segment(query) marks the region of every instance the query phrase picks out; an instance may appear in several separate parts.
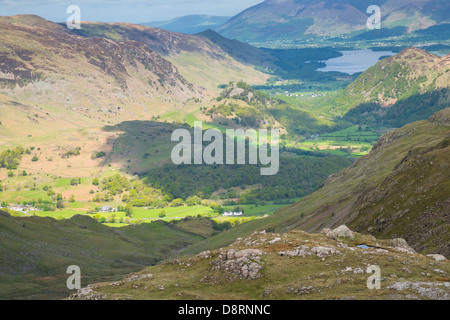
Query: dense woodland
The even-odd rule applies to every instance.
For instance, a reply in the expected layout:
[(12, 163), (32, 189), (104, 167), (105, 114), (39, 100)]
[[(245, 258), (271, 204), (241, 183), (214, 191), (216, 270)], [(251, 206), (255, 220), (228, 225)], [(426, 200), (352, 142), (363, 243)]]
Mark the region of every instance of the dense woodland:
[(274, 176), (260, 176), (260, 166), (242, 165), (215, 165), (211, 166), (201, 165), (183, 165), (179, 166), (167, 165), (161, 169), (149, 171), (145, 180), (154, 187), (162, 190), (173, 198), (180, 198), (185, 199), (190, 196), (196, 195), (202, 198), (209, 198), (214, 191), (236, 187), (245, 189), (249, 186), (258, 185), (262, 188), (247, 190), (241, 197), (241, 203), (252, 203), (258, 200), (290, 199), (304, 196), (311, 193), (319, 188), (330, 174), (337, 172), (351, 163), (348, 159), (333, 156), (323, 157), (297, 156), (299, 157), (281, 157), (280, 162), (280, 172)]

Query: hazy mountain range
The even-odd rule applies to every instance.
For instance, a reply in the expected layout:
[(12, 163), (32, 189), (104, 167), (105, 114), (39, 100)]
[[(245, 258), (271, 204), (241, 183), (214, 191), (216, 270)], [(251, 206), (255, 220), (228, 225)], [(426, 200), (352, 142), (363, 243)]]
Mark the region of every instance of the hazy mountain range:
[(381, 9), (383, 29), (396, 29), (400, 34), (428, 28), (433, 26), (450, 22), (448, 14), (450, 7), (449, 1), (442, 0), (383, 0), (379, 1), (341, 0), (327, 0), (323, 1), (315, 0), (267, 0), (242, 12), (231, 19), (217, 30), (224, 36), (244, 41), (261, 42), (272, 40), (286, 40), (305, 39), (318, 36), (337, 37), (345, 35), (354, 35), (367, 31), (366, 23), (369, 16), (366, 11), (370, 5), (378, 5)]
[(187, 34), (195, 34), (204, 31), (208, 29), (215, 30), (222, 25), (228, 21), (231, 17), (214, 16), (202, 15), (190, 15), (172, 19), (167, 21), (157, 21), (142, 23), (141, 24), (145, 26), (160, 28), (170, 31), (182, 33)]

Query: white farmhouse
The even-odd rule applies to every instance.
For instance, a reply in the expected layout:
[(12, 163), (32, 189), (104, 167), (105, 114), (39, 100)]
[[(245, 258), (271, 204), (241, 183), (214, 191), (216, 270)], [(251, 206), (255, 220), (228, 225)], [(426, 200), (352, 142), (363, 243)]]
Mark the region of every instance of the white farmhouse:
[(223, 216), (243, 216), (243, 213), (241, 212), (224, 212)]

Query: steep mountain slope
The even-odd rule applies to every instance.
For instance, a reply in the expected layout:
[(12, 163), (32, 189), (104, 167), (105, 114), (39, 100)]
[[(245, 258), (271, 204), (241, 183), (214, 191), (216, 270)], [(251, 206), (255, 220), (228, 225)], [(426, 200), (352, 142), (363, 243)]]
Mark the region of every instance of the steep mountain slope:
[(218, 29), (220, 33), (229, 38), (235, 38), (242, 41), (261, 42), (275, 40), (287, 40), (305, 39), (312, 36), (339, 36), (352, 33), (365, 31), (368, 17), (366, 10), (371, 5), (377, 5), (381, 7), (383, 27), (388, 28), (400, 28), (405, 32), (410, 32), (419, 29), (424, 29), (434, 25), (449, 22), (449, 17), (443, 13), (449, 11), (449, 2), (440, 0), (380, 0), (376, 1), (334, 0), (267, 0), (242, 12)]
[(224, 37), (213, 30), (209, 29), (205, 31), (197, 34), (197, 35), (208, 39), (212, 42), (217, 45), (232, 57), (237, 60), (243, 63), (263, 67), (269, 68), (273, 68), (276, 58), (270, 54), (260, 49), (243, 42), (236, 40), (231, 40)]
[(450, 99), (449, 93), (450, 79), (450, 55), (439, 57), (426, 51), (415, 48), (408, 48), (396, 55), (382, 60), (359, 76), (353, 83), (348, 86), (343, 94), (339, 99), (336, 109), (342, 109), (339, 111), (346, 114), (346, 119), (362, 122), (374, 121), (382, 125), (401, 126), (414, 121), (426, 119), (434, 113), (448, 106)]
[(370, 154), (359, 159), (351, 167), (331, 176), (320, 190), (304, 198), (299, 202), (267, 218), (246, 223), (215, 237), (211, 238), (188, 249), (185, 253), (196, 253), (208, 249), (216, 249), (230, 244), (238, 237), (244, 237), (257, 230), (262, 230), (282, 232), (294, 229), (299, 229), (311, 232), (319, 232), (324, 228), (348, 224), (361, 231), (377, 236), (402, 237), (414, 248), (425, 253), (440, 253), (450, 257), (449, 235), (450, 221), (449, 190), (449, 158), (450, 108), (447, 108), (426, 121), (416, 122), (386, 134)]
[(137, 41), (147, 45), (160, 54), (166, 59), (174, 64), (182, 75), (191, 82), (201, 87), (205, 94), (210, 93), (216, 94), (218, 85), (243, 79), (253, 84), (257, 84), (264, 83), (268, 76), (255, 70), (253, 65), (249, 64), (253, 61), (243, 61), (235, 57), (218, 45), (203, 37), (170, 32), (165, 30), (138, 25), (123, 23), (100, 23), (84, 22), (82, 30), (74, 30), (75, 33), (86, 37), (104, 37), (116, 41)]
[[(68, 220), (59, 221), (52, 218), (26, 217), (22, 218), (14, 217), (0, 210), (0, 299), (27, 298), (25, 299), (60, 298), (69, 293), (65, 281), (67, 277), (66, 270), (69, 265), (78, 265), (81, 269), (83, 284), (104, 279), (113, 279), (130, 272), (136, 271), (143, 267), (168, 257), (177, 250), (204, 238), (194, 233), (191, 227), (188, 232), (183, 230), (183, 221), (176, 226), (160, 222), (119, 229), (106, 227), (90, 217), (82, 216), (76, 216)], [(212, 231), (211, 222), (198, 220), (197, 224), (209, 227)]]
[(450, 82), (450, 55), (439, 57), (422, 49), (412, 48), (408, 48), (393, 56), (382, 60), (359, 76), (346, 90), (347, 95), (345, 98), (351, 99), (354, 105), (366, 102), (376, 102), (384, 106), (392, 105), (399, 100), (408, 98), (415, 94), (436, 90), (442, 88), (448, 87)]
[(177, 32), (185, 34), (195, 34), (204, 31), (208, 29), (215, 30), (222, 25), (228, 21), (230, 17), (215, 16), (203, 15), (190, 15), (186, 16), (180, 17), (167, 21), (157, 21), (145, 23), (140, 23), (145, 26), (160, 28), (169, 31)]
[[(315, 300), (329, 299), (336, 300), (409, 300), (446, 300), (450, 299), (450, 283), (448, 279), (450, 264), (443, 257), (437, 256), (428, 257), (417, 254), (401, 239), (379, 240), (372, 237), (354, 233), (344, 226), (324, 234), (309, 234), (298, 231), (281, 234), (255, 233), (245, 238), (237, 239), (233, 244), (219, 250), (205, 251), (194, 257), (172, 260), (147, 268), (120, 281), (92, 284), (72, 295), (69, 299), (94, 300), (136, 299), (205, 300)], [(381, 278), (378, 290), (369, 289), (369, 284), (374, 285), (373, 278)], [(372, 275), (379, 267), (380, 275)], [(365, 244), (373, 247), (359, 247), (358, 244)]]
[[(447, 108), (428, 120), (411, 124), (383, 136), (370, 154), (356, 161), (352, 167), (330, 178), (322, 190), (297, 204), (283, 211), (285, 215), (303, 214), (307, 217), (302, 221), (295, 226), (303, 230), (318, 231), (322, 228), (342, 224), (349, 224), (357, 230), (366, 232), (379, 237), (403, 237), (416, 249), (423, 252), (436, 251), (449, 257), (450, 217), (449, 193), (450, 187), (449, 162), (450, 148), (449, 139), (450, 109)], [(322, 198), (322, 200), (309, 207), (312, 201)]]
[(0, 41), (0, 73), (3, 93), (26, 103), (45, 106), (55, 106), (61, 109), (74, 109), (88, 117), (103, 118), (134, 118), (133, 113), (142, 115), (160, 113), (152, 104), (158, 105), (167, 98), (180, 102), (199, 95), (193, 85), (180, 75), (175, 67), (145, 44), (134, 41), (116, 42), (103, 38), (85, 38), (68, 33), (63, 27), (35, 16), (0, 17), (0, 27), (2, 34)]

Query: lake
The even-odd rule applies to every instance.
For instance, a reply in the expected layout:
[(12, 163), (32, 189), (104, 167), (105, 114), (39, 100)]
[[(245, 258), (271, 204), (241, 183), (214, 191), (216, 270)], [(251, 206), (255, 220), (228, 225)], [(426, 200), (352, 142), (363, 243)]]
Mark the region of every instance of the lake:
[(326, 67), (317, 69), (318, 71), (325, 72), (336, 71), (349, 74), (353, 74), (364, 71), (374, 65), (378, 62), (380, 57), (385, 56), (391, 56), (395, 54), (391, 51), (373, 51), (369, 49), (364, 50), (359, 50), (341, 51), (343, 56), (336, 58), (334, 58), (324, 61), (326, 63)]

